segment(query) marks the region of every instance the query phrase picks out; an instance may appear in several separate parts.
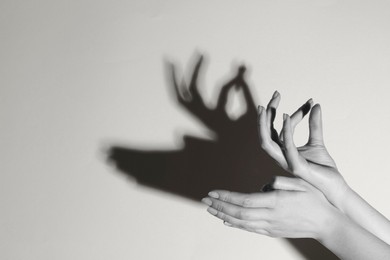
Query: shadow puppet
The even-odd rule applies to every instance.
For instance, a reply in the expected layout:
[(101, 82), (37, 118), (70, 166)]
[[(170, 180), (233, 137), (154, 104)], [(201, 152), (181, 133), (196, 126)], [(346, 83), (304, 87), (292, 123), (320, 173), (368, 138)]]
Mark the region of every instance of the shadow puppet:
[[(198, 90), (197, 80), (203, 57), (201, 56), (196, 64), (188, 89), (184, 83), (178, 86), (173, 65), (171, 65), (171, 81), (179, 104), (208, 128), (214, 132), (216, 137), (213, 141), (190, 136), (184, 136), (184, 147), (179, 150), (140, 150), (129, 147), (113, 146), (109, 152), (109, 161), (115, 165), (121, 172), (136, 179), (138, 183), (194, 200), (198, 202), (210, 191), (216, 189), (222, 189), (248, 193), (260, 191), (262, 186), (267, 183), (276, 175), (291, 176), (283, 170), (264, 152), (260, 149), (257, 130), (257, 110), (249, 88), (244, 78), (245, 67), (241, 66), (236, 76), (224, 85), (220, 91), (216, 107), (212, 109), (206, 105)], [(287, 239), (306, 259), (330, 260), (338, 258), (316, 241), (311, 239)], [(235, 120), (231, 119), (225, 110), (229, 93), (233, 88), (237, 90), (242, 89), (246, 104), (247, 110), (242, 116)]]

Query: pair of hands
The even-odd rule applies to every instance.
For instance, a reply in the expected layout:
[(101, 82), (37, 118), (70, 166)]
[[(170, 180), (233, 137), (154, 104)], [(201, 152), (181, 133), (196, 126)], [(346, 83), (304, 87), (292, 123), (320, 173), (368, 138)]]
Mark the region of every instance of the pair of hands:
[[(347, 189), (347, 185), (339, 172), (335, 163), (325, 147), (323, 139), (322, 118), (321, 108), (319, 104), (314, 105), (311, 99), (296, 111), (291, 117), (286, 114), (283, 115), (283, 128), (280, 136), (271, 133), (277, 133), (273, 126), (273, 122), (278, 105), (280, 101), (280, 94), (275, 92), (266, 109), (259, 106), (258, 126), (259, 137), (262, 149), (268, 154), (285, 170), (291, 173), (295, 176), (301, 178), (317, 188), (324, 194), (331, 203), (337, 207), (342, 208), (342, 197)], [(308, 142), (302, 147), (296, 147), (293, 140), (293, 133), (296, 126), (308, 112), (310, 110), (309, 121), (309, 135)]]
[[(313, 102), (311, 99), (290, 116), (283, 114), (283, 129), (279, 135), (274, 128), (273, 123), (280, 100), (280, 94), (275, 92), (267, 107), (258, 107), (258, 128), (260, 143), (263, 150), (268, 154), (284, 169), (288, 171), (298, 178), (276, 177), (271, 185), (274, 191), (245, 194), (219, 190), (210, 192), (208, 197), (201, 200), (209, 206), (208, 212), (223, 220), (226, 225), (269, 236), (295, 238), (309, 237), (321, 240), (326, 234), (326, 229), (332, 221), (338, 210), (334, 207), (342, 208), (342, 197), (347, 188), (345, 181), (339, 173), (335, 163), (325, 148), (323, 140), (321, 108), (318, 104), (313, 106)], [(296, 126), (310, 110), (309, 127), (309, 138), (307, 144), (297, 149), (293, 141), (293, 133)]]

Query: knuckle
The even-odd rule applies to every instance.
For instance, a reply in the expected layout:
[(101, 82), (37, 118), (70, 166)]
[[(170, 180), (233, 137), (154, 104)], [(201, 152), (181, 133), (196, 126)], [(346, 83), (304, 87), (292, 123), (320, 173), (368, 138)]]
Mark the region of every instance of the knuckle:
[(227, 215), (222, 212), (218, 212), (217, 217), (224, 221), (225, 221), (229, 222), (227, 218)]
[(297, 167), (291, 167), (291, 172), (295, 175), (299, 175), (301, 173), (301, 169)]
[(216, 210), (220, 212), (221, 210), (222, 212), (224, 208), (222, 204), (222, 203), (216, 203), (215, 208)]
[(246, 221), (241, 221), (239, 225), (242, 229), (246, 229), (247, 230), (252, 229), (250, 222)]
[(220, 198), (224, 201), (229, 202), (231, 201), (231, 193), (229, 192), (225, 192), (227, 193), (223, 194), (222, 198)]
[(280, 184), (284, 179), (284, 177), (280, 176), (274, 176), (272, 181), (271, 182), (272, 185), (275, 186), (275, 187), (280, 185)]
[(296, 180), (298, 184), (298, 185), (302, 187), (303, 188), (308, 188), (310, 187), (307, 182), (302, 179), (298, 178), (294, 180)]
[(302, 176), (307, 170), (304, 166), (300, 165), (296, 165), (298, 166), (292, 167), (292, 173), (297, 176)]
[(280, 205), (284, 198), (282, 197), (284, 197), (282, 192), (280, 191), (274, 191), (270, 197), (269, 201), (271, 208), (277, 208), (279, 204)]
[(238, 211), (236, 216), (238, 217), (236, 218), (243, 219), (248, 219), (249, 215), (248, 212), (244, 211), (240, 210), (242, 211)]
[(270, 150), (270, 146), (271, 147), (268, 141), (263, 140), (261, 143), (261, 145), (260, 145), (262, 150), (266, 151)]
[(245, 197), (243, 201), (243, 206), (245, 207), (249, 207), (253, 205), (253, 202), (252, 198), (248, 197)]

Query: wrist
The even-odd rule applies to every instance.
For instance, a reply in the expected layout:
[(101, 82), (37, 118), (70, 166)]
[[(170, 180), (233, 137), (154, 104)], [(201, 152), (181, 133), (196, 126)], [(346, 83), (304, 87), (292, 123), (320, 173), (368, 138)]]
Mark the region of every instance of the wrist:
[(334, 207), (330, 205), (329, 209), (328, 214), (325, 215), (323, 220), (320, 226), (319, 231), (316, 238), (315, 236), (316, 241), (317, 240), (321, 243), (326, 246), (328, 244), (340, 233), (347, 222), (346, 216), (344, 214)]
[(329, 184), (330, 190), (326, 196), (329, 201), (330, 202), (338, 209), (342, 212), (345, 213), (346, 207), (348, 205), (348, 201), (353, 191), (345, 181), (343, 177), (340, 174), (334, 182), (330, 185)]
[(337, 188), (336, 194), (337, 194), (336, 198), (334, 202), (332, 202), (333, 205), (343, 213), (345, 214), (347, 212), (347, 208), (351, 199), (353, 196), (354, 192), (344, 180), (344, 178)]

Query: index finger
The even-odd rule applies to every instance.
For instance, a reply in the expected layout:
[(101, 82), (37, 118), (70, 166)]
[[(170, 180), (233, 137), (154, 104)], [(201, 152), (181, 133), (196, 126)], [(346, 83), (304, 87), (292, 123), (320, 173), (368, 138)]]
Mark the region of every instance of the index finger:
[(272, 208), (275, 204), (275, 198), (276, 192), (260, 193), (253, 193), (249, 194), (245, 193), (234, 192), (223, 190), (216, 190), (209, 192), (209, 196), (216, 199), (233, 204), (244, 207), (249, 208)]
[(291, 115), (291, 121), (292, 129), (294, 130), (297, 124), (308, 114), (311, 109), (313, 105), (313, 100), (311, 97), (307, 102), (303, 104), (300, 108)]

